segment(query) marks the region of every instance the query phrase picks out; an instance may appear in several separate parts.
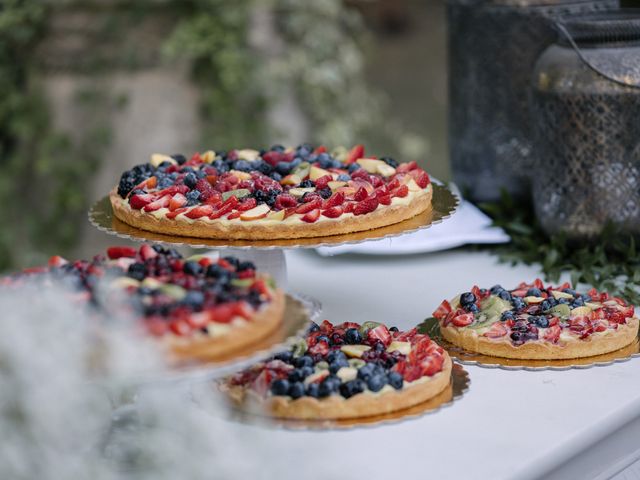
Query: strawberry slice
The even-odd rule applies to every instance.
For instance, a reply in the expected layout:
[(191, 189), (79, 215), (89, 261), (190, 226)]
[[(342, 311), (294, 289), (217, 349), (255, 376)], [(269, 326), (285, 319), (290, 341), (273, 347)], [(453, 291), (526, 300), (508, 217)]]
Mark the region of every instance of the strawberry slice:
[(251, 197), (244, 200), (238, 205), (237, 205), (236, 209), (240, 212), (247, 211), (252, 209), (257, 206), (257, 201), (255, 198)]
[(445, 359), (441, 356), (434, 355), (426, 358), (420, 365), (422, 372), (422, 376), (432, 376), (441, 371)]
[(248, 320), (254, 315), (254, 311), (250, 304), (244, 301), (240, 301), (232, 304), (233, 306), (232, 310), (234, 315), (241, 317)]
[(452, 322), (455, 326), (460, 327), (464, 327), (470, 325), (474, 320), (474, 314), (472, 313), (464, 313), (453, 317)]
[(327, 148), (324, 146), (322, 145), (318, 147), (313, 151), (314, 156), (315, 155), (317, 155), (321, 153), (325, 153), (327, 152)]
[(313, 223), (317, 221), (320, 216), (320, 212), (321, 213), (320, 209), (315, 209), (305, 214), (301, 219), (303, 221), (307, 223)]
[(167, 212), (166, 217), (169, 219), (174, 219), (180, 214), (185, 212), (189, 210), (190, 207), (182, 207), (184, 208), (180, 208), (172, 212)]
[(214, 307), (210, 310), (211, 317), (214, 322), (223, 323), (230, 323), (234, 316), (234, 307), (230, 304), (222, 304)]
[(286, 208), (284, 217), (285, 219), (295, 214), (296, 212), (296, 207), (292, 207), (290, 208)]
[(409, 175), (413, 177), (417, 185), (421, 188), (425, 188), (430, 183), (430, 179), (428, 174), (424, 171), (420, 169), (415, 170), (411, 171), (410, 170)]
[[(51, 267), (60, 267), (68, 263), (68, 261), (62, 257), (58, 255), (56, 255), (49, 258), (48, 265)], [(133, 256), (135, 256), (136, 250), (132, 248), (133, 252)], [(130, 248), (128, 247), (120, 247), (123, 248)], [(116, 247), (110, 247), (113, 248), (118, 248)]]
[(195, 219), (211, 215), (214, 210), (213, 206), (204, 204), (204, 205), (196, 206), (186, 213), (185, 212), (185, 216), (191, 219)]
[(229, 220), (231, 220), (239, 218), (242, 214), (242, 212), (240, 211), (235, 211), (229, 214), (228, 214), (226, 218)]
[(367, 340), (372, 344), (378, 340), (382, 342), (386, 347), (391, 343), (392, 339), (391, 335), (389, 331), (385, 325), (380, 325), (372, 329), (368, 330), (367, 335)]
[(186, 320), (179, 319), (172, 321), (169, 325), (169, 329), (175, 334), (179, 336), (185, 336), (191, 332), (191, 328)]
[(166, 195), (150, 203), (143, 208), (144, 211), (147, 212), (155, 211), (169, 206), (170, 201), (172, 197), (168, 195)]
[(339, 206), (335, 206), (337, 207), (332, 207), (322, 211), (322, 215), (328, 218), (337, 218), (341, 216), (344, 212), (343, 208)]
[(212, 219), (220, 218), (230, 212), (236, 207), (239, 202), (238, 198), (234, 196), (231, 196), (216, 210), (208, 217)]
[(417, 380), (423, 376), (423, 368), (419, 365), (415, 365), (407, 364), (404, 369), (403, 373), (403, 377), (405, 381), (410, 382)]
[(543, 337), (544, 339), (545, 340), (556, 344), (560, 336), (562, 329), (560, 325), (553, 325), (548, 328), (545, 332)]
[(345, 200), (345, 196), (343, 192), (336, 192), (329, 198), (323, 203), (322, 208), (325, 209), (333, 207), (342, 205), (343, 204)]
[(131, 208), (138, 210), (142, 209), (142, 208), (151, 203), (155, 200), (156, 196), (149, 194), (137, 194), (130, 197), (129, 201)]
[(182, 207), (187, 204), (187, 200), (186, 196), (180, 193), (177, 193), (171, 197), (169, 204), (169, 209), (170, 211), (174, 211)]
[(117, 259), (123, 257), (133, 258), (136, 256), (137, 252), (136, 248), (125, 246), (114, 246), (107, 249), (107, 254), (108, 258), (113, 259)]
[(375, 211), (379, 204), (378, 200), (375, 196), (371, 196), (360, 202), (356, 205), (353, 211), (354, 215), (361, 215), (369, 213)]
[(452, 312), (452, 308), (450, 304), (447, 300), (444, 300), (439, 306), (433, 313), (433, 317), (439, 320), (442, 320), (447, 317), (448, 314)]
[(221, 204), (222, 202), (222, 194), (216, 191), (212, 191), (205, 195), (205, 198), (200, 198), (203, 203), (214, 206), (215, 207)]
[(418, 168), (417, 163), (414, 161), (410, 161), (412, 162), (402, 163), (396, 168), (396, 172), (399, 173), (407, 173)]
[(323, 203), (322, 198), (318, 196), (314, 198), (310, 201), (301, 205), (297, 208), (295, 212), (299, 214), (305, 214), (314, 210), (321, 208)]
[(258, 376), (253, 382), (250, 388), (258, 394), (258, 395), (265, 396), (269, 390), (270, 385), (273, 379), (273, 374), (269, 370), (265, 369)]
[(501, 322), (495, 322), (488, 331), (484, 333), (484, 336), (490, 338), (500, 338), (506, 335), (508, 331), (507, 327)]
[(351, 164), (355, 162), (357, 160), (364, 157), (364, 146), (360, 144), (358, 144), (351, 149), (346, 158), (344, 162), (346, 164)]
[(153, 249), (151, 245), (145, 244), (143, 244), (140, 248), (139, 252), (142, 259), (146, 261), (146, 260), (154, 258), (158, 256), (158, 253)]
[(273, 167), (275, 167), (279, 162), (284, 161), (284, 155), (282, 152), (274, 151), (265, 152), (263, 156), (262, 154), (262, 159), (267, 163)]
[(333, 177), (330, 175), (325, 175), (320, 177), (315, 180), (315, 185), (318, 190), (323, 189), (327, 187), (329, 182), (333, 180)]

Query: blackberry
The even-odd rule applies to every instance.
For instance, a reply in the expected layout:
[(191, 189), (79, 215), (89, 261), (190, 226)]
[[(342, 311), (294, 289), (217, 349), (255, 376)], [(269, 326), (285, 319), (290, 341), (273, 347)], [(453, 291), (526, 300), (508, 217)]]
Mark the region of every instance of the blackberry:
[(119, 182), (118, 189), (117, 193), (124, 199), (127, 195), (136, 185), (134, 176), (128, 171), (123, 173)]
[(177, 162), (179, 165), (183, 165), (187, 160), (185, 156), (181, 154), (174, 154), (170, 156), (172, 158), (177, 161)]
[(309, 179), (300, 183), (298, 187), (301, 188), (310, 188), (315, 187), (315, 182)]
[(128, 276), (137, 280), (140, 281), (144, 280), (146, 273), (146, 266), (142, 263), (134, 263), (129, 266), (128, 271)]
[(466, 292), (461, 295), (460, 300), (460, 304), (464, 307), (467, 305), (471, 304), (476, 302), (476, 296), (471, 292)]
[(281, 153), (285, 151), (285, 147), (279, 144), (277, 144), (272, 146), (271, 146), (269, 150), (272, 151), (279, 152)]
[(273, 167), (267, 163), (261, 160), (256, 160), (258, 161), (254, 161), (252, 166), (254, 170), (268, 176), (273, 170)]
[(239, 261), (236, 257), (228, 256), (224, 257), (222, 259), (227, 262), (231, 265), (237, 270), (240, 262)]
[(385, 163), (394, 168), (397, 168), (399, 164), (397, 161), (390, 157), (382, 157), (379, 159), (385, 162)]
[(203, 272), (203, 268), (198, 262), (192, 261), (188, 261), (184, 263), (183, 268), (183, 272), (186, 274), (195, 276), (198, 275)]
[(237, 269), (238, 272), (246, 270), (255, 270), (256, 268), (255, 264), (253, 262), (247, 261), (243, 261), (238, 264)]
[(322, 189), (317, 191), (317, 192), (323, 199), (327, 199), (331, 197), (332, 193), (332, 191), (329, 187)]
[(357, 328), (350, 328), (345, 331), (345, 339), (346, 343), (351, 344), (360, 344), (362, 341), (362, 336)]

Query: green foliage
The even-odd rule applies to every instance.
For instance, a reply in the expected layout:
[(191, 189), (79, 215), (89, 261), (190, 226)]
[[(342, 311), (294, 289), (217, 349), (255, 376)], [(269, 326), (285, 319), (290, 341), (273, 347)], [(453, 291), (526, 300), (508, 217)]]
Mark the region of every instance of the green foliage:
[(573, 285), (587, 284), (625, 298), (634, 303), (640, 303), (640, 254), (633, 236), (621, 234), (612, 226), (607, 227), (593, 243), (579, 245), (568, 240), (565, 235), (559, 234), (548, 237), (536, 221), (531, 201), (516, 201), (503, 191), (500, 202), (479, 205), (493, 220), (495, 225), (503, 228), (512, 237), (512, 243), (495, 248), (501, 259), (514, 265), (521, 262), (527, 264), (540, 264), (547, 280), (557, 282), (562, 274), (569, 274)]

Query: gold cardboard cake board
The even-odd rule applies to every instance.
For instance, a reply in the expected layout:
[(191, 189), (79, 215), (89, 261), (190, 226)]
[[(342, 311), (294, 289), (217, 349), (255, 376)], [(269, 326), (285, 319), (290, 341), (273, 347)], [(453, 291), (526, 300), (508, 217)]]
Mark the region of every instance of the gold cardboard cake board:
[(423, 229), (440, 222), (454, 214), (459, 205), (459, 197), (444, 186), (432, 182), (433, 190), (432, 209), (421, 213), (411, 218), (395, 224), (380, 228), (347, 234), (319, 237), (292, 239), (254, 240), (233, 240), (197, 238), (160, 234), (139, 229), (131, 226), (121, 221), (114, 216), (111, 204), (108, 196), (104, 197), (93, 205), (88, 213), (90, 222), (101, 231), (123, 238), (139, 241), (145, 241), (168, 244), (189, 246), (193, 248), (254, 248), (263, 249), (286, 248), (312, 248), (360, 243), (366, 241), (393, 237)]
[(640, 356), (640, 335), (629, 345), (621, 349), (608, 353), (595, 356), (572, 359), (543, 360), (512, 359), (485, 355), (467, 351), (450, 343), (442, 337), (437, 319), (431, 318), (426, 320), (417, 327), (420, 333), (425, 333), (447, 350), (451, 357), (466, 365), (475, 365), (487, 368), (500, 368), (508, 370), (558, 370), (583, 369), (598, 366), (603, 366), (626, 361), (632, 358)]
[[(348, 429), (356, 427), (371, 427), (413, 419), (432, 413), (451, 405), (463, 396), (469, 388), (470, 382), (467, 371), (461, 366), (454, 363), (452, 367), (451, 381), (447, 387), (441, 392), (427, 401), (411, 407), (386, 414), (351, 419), (331, 420), (291, 420), (262, 416), (236, 409), (231, 410), (230, 419), (244, 423), (261, 425), (266, 427), (270, 427), (299, 430), (315, 430)], [(212, 383), (199, 384), (192, 390), (194, 401), (206, 410), (208, 406), (216, 410), (211, 412), (217, 415), (222, 415), (218, 402), (206, 402), (211, 396)]]

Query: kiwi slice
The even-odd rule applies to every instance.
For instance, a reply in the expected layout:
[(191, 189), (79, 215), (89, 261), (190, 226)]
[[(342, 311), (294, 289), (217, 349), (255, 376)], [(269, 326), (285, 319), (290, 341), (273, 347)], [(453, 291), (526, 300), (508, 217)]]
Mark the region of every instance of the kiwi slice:
[(546, 313), (552, 314), (556, 316), (563, 317), (569, 317), (571, 312), (571, 308), (566, 304), (558, 304), (547, 311)]
[(235, 189), (237, 190), (233, 190), (226, 192), (223, 193), (222, 196), (223, 201), (225, 201), (232, 196), (234, 196), (238, 198), (239, 199), (244, 198), (250, 195), (251, 192), (247, 189)]
[(363, 338), (367, 338), (366, 337), (368, 331), (381, 325), (380, 323), (371, 321), (368, 321), (363, 323), (360, 327), (359, 332)]

